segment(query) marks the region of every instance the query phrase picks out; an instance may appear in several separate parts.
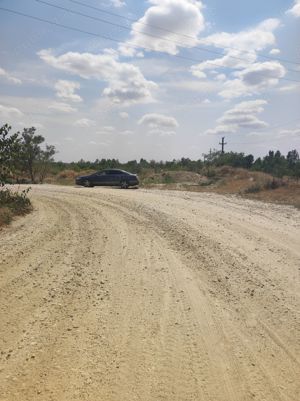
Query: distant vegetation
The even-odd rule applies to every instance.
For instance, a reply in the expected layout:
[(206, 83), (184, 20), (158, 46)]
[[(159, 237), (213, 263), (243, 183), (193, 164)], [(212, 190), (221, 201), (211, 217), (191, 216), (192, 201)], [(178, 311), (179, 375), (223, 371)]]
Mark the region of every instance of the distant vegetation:
[[(31, 184), (46, 182), (66, 185), (73, 184), (75, 176), (109, 168), (123, 169), (140, 175), (141, 186), (152, 186), (159, 185), (163, 187), (192, 190), (212, 190), (218, 192), (238, 193), (253, 197), (258, 197), (258, 193), (276, 189), (289, 186), (291, 190), (299, 191), (300, 165), (299, 153), (295, 148), (284, 155), (279, 151), (270, 150), (266, 156), (255, 159), (253, 155), (234, 152), (222, 153), (216, 150), (211, 151), (197, 160), (183, 157), (177, 160), (165, 161), (146, 160), (142, 158), (138, 161), (134, 159), (123, 164), (117, 159), (97, 159), (93, 161), (80, 160), (76, 162), (67, 163), (60, 161), (54, 161), (55, 150), (54, 146), (45, 144), (43, 136), (37, 134), (34, 127), (24, 128), (22, 132), (11, 133), (11, 127), (4, 125), (0, 130), (0, 209), (10, 216), (17, 213), (24, 213), (31, 205), (25, 192), (13, 192), (3, 185), (11, 183), (16, 184), (26, 183)], [(299, 201), (291, 203), (295, 204)]]
[(28, 181), (32, 183), (43, 182), (54, 160), (55, 148), (52, 146), (45, 145), (45, 149), (40, 148), (43, 143), (44, 139), (41, 135), (37, 135), (35, 127), (29, 128), (25, 128), (22, 133), (11, 133), (11, 127), (6, 124), (0, 128), (0, 225), (7, 224), (12, 220), (13, 216), (28, 213), (31, 209), (31, 204), (28, 195), (29, 190), (19, 190), (9, 188), (7, 184), (14, 183), (20, 183)]
[(187, 171), (196, 172), (210, 176), (214, 176), (216, 167), (229, 166), (236, 168), (242, 168), (253, 171), (260, 171), (279, 178), (286, 176), (293, 177), (299, 180), (300, 176), (300, 162), (297, 150), (290, 150), (286, 156), (281, 154), (278, 150), (276, 152), (270, 151), (266, 157), (254, 159), (253, 154), (246, 155), (243, 153), (230, 152), (222, 154), (220, 151), (214, 151), (203, 155), (203, 160), (201, 159), (195, 161), (188, 158), (182, 158), (178, 160), (166, 161), (156, 161), (154, 160), (148, 161), (144, 159), (129, 161), (125, 163), (118, 162), (118, 159), (96, 159), (94, 162), (86, 161), (82, 159), (77, 162), (68, 163), (60, 162), (56, 162), (52, 163), (51, 168), (52, 173), (58, 174), (66, 170), (77, 172), (93, 170), (100, 170), (108, 168), (121, 168), (136, 173), (141, 173), (146, 170), (152, 169), (155, 173), (165, 171)]

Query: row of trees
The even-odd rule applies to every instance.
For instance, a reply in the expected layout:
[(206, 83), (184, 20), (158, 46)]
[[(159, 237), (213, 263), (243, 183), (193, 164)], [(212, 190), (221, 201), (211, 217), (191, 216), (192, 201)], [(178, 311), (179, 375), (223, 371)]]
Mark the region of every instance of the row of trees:
[(142, 158), (140, 161), (134, 160), (122, 163), (117, 159), (97, 159), (93, 162), (82, 160), (82, 159), (77, 162), (68, 163), (58, 162), (54, 163), (53, 167), (57, 172), (66, 169), (70, 169), (75, 171), (88, 170), (100, 170), (108, 168), (121, 168), (132, 172), (139, 173), (144, 169), (150, 168), (156, 171), (177, 171), (182, 170), (200, 172), (204, 169), (210, 169), (216, 167), (220, 167), (225, 165), (237, 168), (244, 168), (267, 173), (277, 177), (289, 176), (297, 178), (300, 178), (300, 162), (297, 150), (292, 150), (288, 152), (286, 156), (282, 155), (280, 151), (269, 151), (266, 157), (254, 159), (254, 156), (250, 154), (246, 155), (243, 153), (231, 152), (223, 153), (215, 150), (203, 155), (203, 160), (192, 160), (188, 158), (182, 158), (178, 160), (166, 161), (160, 161), (158, 162), (154, 160), (148, 161)]
[(249, 169), (265, 172), (277, 177), (290, 176), (300, 179), (300, 165), (299, 154), (295, 149), (288, 152), (286, 156), (282, 155), (280, 151), (269, 151), (265, 157), (254, 159), (254, 156), (250, 154), (246, 155), (244, 153), (230, 152), (222, 153), (216, 150), (211, 151), (207, 154), (203, 154), (203, 159), (193, 160), (186, 158), (182, 158), (178, 160), (166, 161), (148, 161), (142, 158), (138, 161), (134, 160), (122, 163), (117, 159), (97, 159), (93, 162), (82, 160), (82, 159), (77, 162), (67, 163), (54, 161), (54, 156), (56, 152), (55, 147), (50, 145), (44, 144), (45, 140), (43, 136), (37, 134), (34, 127), (28, 128), (24, 128), (22, 132), (11, 133), (11, 127), (6, 124), (0, 128), (0, 182), (6, 182), (13, 177), (16, 181), (20, 181), (23, 177), (28, 177), (32, 183), (43, 182), (49, 170), (53, 175), (64, 170), (69, 169), (80, 172), (82, 170), (100, 170), (108, 168), (121, 168), (132, 172), (139, 173), (143, 170), (151, 168), (156, 171), (174, 171), (182, 170), (200, 172), (204, 169), (209, 169), (226, 165), (234, 167)]
[(11, 127), (6, 124), (0, 128), (0, 182), (2, 185), (12, 179), (19, 181), (25, 176), (29, 176), (31, 183), (43, 182), (54, 161), (55, 147), (51, 145), (44, 144), (44, 137), (36, 134), (36, 129), (33, 127), (23, 129), (22, 133), (18, 132), (11, 135)]
[(270, 150), (265, 157), (254, 159), (253, 154), (246, 155), (243, 153), (230, 152), (222, 154), (220, 151), (214, 151), (204, 156), (205, 163), (216, 167), (226, 165), (259, 171), (267, 173), (277, 177), (290, 176), (300, 179), (300, 163), (299, 154), (296, 149), (295, 149), (288, 152), (285, 157), (278, 149), (276, 152)]

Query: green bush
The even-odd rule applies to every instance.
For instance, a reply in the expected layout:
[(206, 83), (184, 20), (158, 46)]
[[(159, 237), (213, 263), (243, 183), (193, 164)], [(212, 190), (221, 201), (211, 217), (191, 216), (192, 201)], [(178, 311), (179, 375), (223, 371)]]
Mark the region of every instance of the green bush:
[(19, 192), (15, 192), (6, 187), (0, 188), (0, 208), (2, 209), (6, 208), (10, 210), (14, 215), (19, 215), (24, 214), (30, 211), (32, 207), (30, 200), (28, 197), (28, 193), (30, 189), (23, 190)]
[(165, 184), (170, 184), (175, 182), (174, 178), (169, 174), (163, 174), (163, 178), (162, 182)]
[(263, 188), (260, 183), (256, 183), (250, 186), (251, 187), (246, 188), (244, 192), (247, 194), (250, 193), (256, 193), (260, 192)]
[(11, 222), (12, 218), (12, 213), (10, 209), (6, 207), (2, 208), (0, 206), (0, 228), (2, 224), (7, 225)]
[(273, 190), (285, 185), (284, 181), (282, 180), (273, 178), (272, 180), (269, 180), (265, 183), (264, 188), (265, 189), (269, 190)]

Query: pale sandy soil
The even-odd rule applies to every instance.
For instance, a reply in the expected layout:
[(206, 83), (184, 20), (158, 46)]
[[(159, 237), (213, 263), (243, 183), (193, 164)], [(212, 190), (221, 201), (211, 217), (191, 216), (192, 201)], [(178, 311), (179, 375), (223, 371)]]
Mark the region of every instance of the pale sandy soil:
[(147, 401), (300, 401), (300, 279), (300, 212), (290, 207), (271, 205), (224, 196), (170, 191), (68, 188), (44, 185), (34, 187), (31, 194), (35, 209), (33, 213), (16, 221), (0, 233), (0, 401), (132, 401), (136, 400)]

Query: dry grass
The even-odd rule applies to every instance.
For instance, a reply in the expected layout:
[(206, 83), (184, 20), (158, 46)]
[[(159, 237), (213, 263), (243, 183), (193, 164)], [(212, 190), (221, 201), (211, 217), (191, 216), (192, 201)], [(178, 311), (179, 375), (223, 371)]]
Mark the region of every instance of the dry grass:
[(28, 193), (29, 189), (19, 191), (19, 190), (14, 187), (3, 186), (0, 190), (0, 227), (9, 224), (12, 220), (14, 216), (20, 215), (24, 215), (28, 213), (32, 210), (32, 206), (29, 198), (28, 197)]
[(0, 210), (0, 227), (5, 226), (3, 225), (8, 225), (12, 220), (13, 216), (12, 211), (7, 207), (1, 207)]
[(83, 175), (87, 175), (91, 174), (95, 172), (94, 170), (84, 170), (79, 172), (72, 170), (64, 170), (56, 175), (50, 176), (45, 180), (45, 183), (49, 184), (64, 185), (74, 185), (75, 183), (75, 178), (78, 176)]
[[(292, 205), (300, 209), (300, 182), (288, 178), (280, 179), (274, 178), (270, 175), (260, 172), (251, 171), (239, 168), (235, 168), (228, 166), (212, 169), (209, 174), (210, 176), (187, 172), (172, 172), (164, 173), (174, 177), (174, 182), (170, 183), (164, 183), (162, 177), (162, 173), (157, 173), (153, 175), (153, 182), (146, 181), (145, 187), (149, 187), (163, 189), (172, 189), (199, 192), (212, 192), (222, 194), (237, 194), (243, 197), (268, 202)], [(202, 172), (207, 174), (207, 171)]]
[[(269, 202), (287, 204), (300, 208), (300, 182), (290, 179), (275, 179), (270, 175), (260, 172), (251, 171), (240, 168), (235, 168), (228, 166), (224, 166), (217, 168), (204, 169), (200, 173), (185, 171), (167, 171), (155, 172), (154, 169), (143, 169), (139, 174), (140, 181), (142, 187), (147, 188), (169, 189), (199, 192), (213, 192), (223, 194), (237, 194), (243, 197)], [(74, 185), (75, 177), (81, 175), (87, 175), (95, 172), (91, 170), (86, 170), (79, 172), (72, 170), (65, 170), (55, 176), (49, 177), (46, 181), (47, 183), (63, 185)]]

